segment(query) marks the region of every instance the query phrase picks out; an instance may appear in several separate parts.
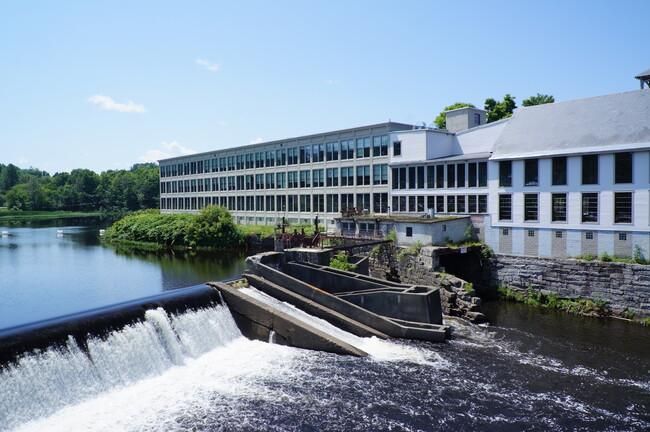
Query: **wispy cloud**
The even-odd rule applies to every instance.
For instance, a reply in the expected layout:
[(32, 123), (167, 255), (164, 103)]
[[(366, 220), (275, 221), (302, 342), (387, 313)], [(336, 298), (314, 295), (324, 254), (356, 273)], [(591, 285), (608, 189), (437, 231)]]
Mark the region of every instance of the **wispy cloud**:
[(257, 144), (262, 143), (265, 141), (260, 137), (259, 137), (254, 140), (253, 140), (248, 144)]
[(137, 113), (143, 113), (147, 112), (146, 108), (141, 104), (137, 104), (132, 101), (129, 101), (125, 104), (114, 101), (111, 97), (97, 94), (92, 96), (88, 100), (93, 103), (100, 105), (102, 109), (120, 111), (120, 112)]
[(336, 85), (340, 83), (340, 81), (335, 79), (324, 79), (324, 82), (329, 85)]
[(179, 156), (187, 155), (196, 153), (198, 152), (180, 144), (176, 140), (171, 142), (161, 142), (160, 146), (162, 149), (153, 149), (149, 150), (143, 155), (139, 157), (139, 160), (145, 163), (150, 162), (156, 162), (157, 160)]
[(229, 123), (223, 120), (222, 120), (218, 121), (218, 123), (219, 125), (224, 127), (229, 125)]
[(204, 67), (208, 70), (214, 72), (219, 71), (221, 67), (221, 64), (215, 63), (211, 61), (204, 59), (198, 58), (194, 61), (198, 64)]

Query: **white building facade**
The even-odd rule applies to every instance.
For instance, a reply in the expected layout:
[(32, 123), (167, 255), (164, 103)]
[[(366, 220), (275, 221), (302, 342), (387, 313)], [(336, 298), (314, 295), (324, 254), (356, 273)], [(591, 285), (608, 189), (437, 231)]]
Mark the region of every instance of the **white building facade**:
[[(290, 222), (312, 222), (317, 215), (329, 231), (344, 212), (364, 213), (366, 222), (371, 215), (469, 216), (477, 236), (499, 253), (563, 258), (569, 256), (609, 254), (627, 258), (637, 253), (650, 256), (650, 89), (637, 91), (517, 109), (511, 118), (485, 124), (485, 111), (474, 108), (462, 108), (448, 112), (448, 130), (414, 126), (392, 122), (169, 159), (160, 160), (162, 213), (193, 212), (211, 204), (226, 206), (241, 224), (275, 225), (283, 216)], [(341, 221), (338, 227), (346, 231), (360, 231), (348, 221)]]
[(246, 146), (161, 160), (160, 207), (162, 213), (196, 212), (208, 205), (219, 205), (228, 208), (238, 223), (262, 225), (276, 225), (284, 216), (289, 223), (312, 222), (317, 215), (329, 230), (334, 224), (334, 218), (346, 210), (382, 214), (389, 212), (389, 175), (388, 168), (389, 134), (395, 130), (412, 129), (411, 125), (390, 122), (380, 124)]

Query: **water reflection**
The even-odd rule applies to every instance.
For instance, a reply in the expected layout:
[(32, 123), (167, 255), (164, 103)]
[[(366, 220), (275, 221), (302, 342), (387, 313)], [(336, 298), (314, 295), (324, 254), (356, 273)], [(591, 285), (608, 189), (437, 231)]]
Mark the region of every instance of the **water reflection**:
[(8, 235), (0, 238), (0, 272), (3, 276), (0, 285), (0, 329), (135, 299), (165, 291), (238, 276), (244, 271), (244, 261), (247, 255), (246, 251), (234, 251), (167, 253), (141, 252), (103, 247), (98, 232), (110, 222), (86, 225), (74, 224), (74, 220), (65, 219), (64, 223), (39, 222), (25, 225), (0, 227), (0, 231), (9, 231)]

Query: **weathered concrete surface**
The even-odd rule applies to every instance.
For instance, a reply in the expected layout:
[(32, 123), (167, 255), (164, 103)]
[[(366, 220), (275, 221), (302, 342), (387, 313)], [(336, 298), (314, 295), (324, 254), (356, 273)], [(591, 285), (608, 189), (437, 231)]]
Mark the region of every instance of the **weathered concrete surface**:
[(345, 342), (292, 317), (242, 293), (236, 288), (221, 282), (210, 282), (209, 285), (217, 289), (222, 295), (242, 333), (247, 337), (268, 342), (271, 331), (275, 332), (275, 342), (279, 344), (308, 349), (365, 357), (367, 353)]
[(326, 308), (319, 304), (254, 274), (244, 273), (243, 277), (247, 279), (250, 285), (272, 296), (277, 299), (290, 304), (314, 316), (325, 320), (337, 327), (361, 337), (370, 337), (374, 336), (383, 339), (389, 339), (387, 335), (330, 309)]
[(635, 318), (650, 317), (650, 266), (646, 265), (612, 262), (589, 261), (573, 259), (557, 259), (496, 254), (486, 262), (486, 269), (484, 285), (488, 287), (503, 285), (525, 294), (530, 289), (556, 294), (559, 298), (604, 300), (616, 316), (626, 312), (635, 314)]
[(283, 268), (287, 273), (300, 280), (382, 316), (408, 321), (435, 324), (442, 324), (442, 315), (439, 289), (429, 286), (415, 286), (384, 281), (380, 279), (328, 267), (302, 263), (289, 262)]
[(443, 342), (448, 338), (450, 329), (446, 326), (431, 324), (424, 326), (410, 326), (372, 312), (337, 297), (284, 273), (278, 269), (262, 263), (265, 261), (276, 264), (281, 258), (264, 253), (265, 257), (250, 257), (246, 260), (249, 273), (258, 275), (271, 282), (294, 292), (323, 306), (353, 319), (365, 325), (375, 329), (392, 337), (415, 339)]

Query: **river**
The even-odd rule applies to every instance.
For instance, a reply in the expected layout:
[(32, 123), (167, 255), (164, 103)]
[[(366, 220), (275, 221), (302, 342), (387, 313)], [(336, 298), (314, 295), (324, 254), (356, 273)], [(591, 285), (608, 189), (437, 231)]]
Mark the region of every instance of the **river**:
[[(71, 343), (67, 350), (34, 354), (0, 372), (0, 430), (5, 431), (495, 431), (643, 431), (650, 430), (650, 333), (646, 327), (617, 320), (583, 318), (512, 303), (491, 302), (484, 305), (489, 324), (477, 326), (458, 319), (445, 318), (454, 328), (454, 338), (444, 345), (419, 342), (364, 340), (371, 357), (357, 358), (285, 347), (242, 338), (226, 308), (219, 306), (169, 317), (163, 310), (152, 311), (146, 321), (90, 343), (92, 362)], [(91, 227), (64, 227), (63, 239), (56, 237), (57, 228), (24, 229), (14, 237), (16, 247), (1, 246), (0, 264), (3, 276), (20, 260), (8, 257), (22, 248), (49, 250), (86, 248), (92, 263), (85, 268), (112, 267), (101, 279), (120, 280), (120, 295), (133, 298), (173, 288), (179, 273), (162, 270), (171, 258), (162, 256), (126, 256), (98, 245)], [(193, 274), (186, 285), (220, 277), (212, 258), (195, 256), (181, 258), (178, 267)], [(90, 291), (73, 277), (66, 283), (49, 284), (51, 292), (71, 284)], [(105, 298), (98, 294), (97, 302), (125, 299), (114, 294)], [(88, 263), (82, 252), (68, 252), (72, 258)], [(160, 340), (176, 341), (173, 348), (158, 345)], [(138, 276), (132, 261), (140, 263), (145, 274)], [(35, 254), (25, 267), (39, 263)], [(163, 332), (167, 337), (152, 339), (151, 335)], [(3, 299), (11, 297), (2, 283)], [(102, 257), (108, 257), (110, 264), (102, 264)]]

